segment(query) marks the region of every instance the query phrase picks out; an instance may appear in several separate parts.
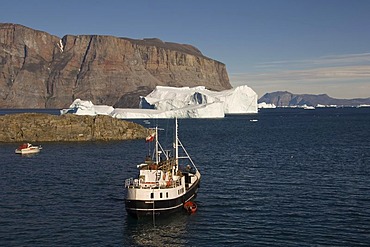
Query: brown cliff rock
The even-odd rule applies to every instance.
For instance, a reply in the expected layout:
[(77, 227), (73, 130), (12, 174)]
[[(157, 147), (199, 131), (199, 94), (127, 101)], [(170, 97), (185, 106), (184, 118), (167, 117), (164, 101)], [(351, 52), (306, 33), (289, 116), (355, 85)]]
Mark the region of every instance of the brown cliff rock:
[(61, 39), (50, 34), (14, 24), (0, 24), (0, 108), (67, 108), (77, 97), (86, 100), (90, 100), (95, 104), (105, 104), (117, 107), (138, 107), (139, 96), (144, 96), (151, 92), (157, 85), (168, 86), (205, 86), (209, 89), (218, 91), (231, 88), (226, 68), (224, 64), (206, 57), (197, 49), (193, 46), (166, 42), (156, 39), (135, 40), (110, 36), (93, 35), (65, 36)]
[(120, 140), (143, 139), (149, 134), (148, 130), (141, 125), (126, 121), (119, 120), (108, 116), (83, 116), (68, 114), (59, 116), (39, 113), (23, 113), (21, 114), (11, 114), (0, 116), (0, 142), (36, 142), (59, 141), (103, 141)]

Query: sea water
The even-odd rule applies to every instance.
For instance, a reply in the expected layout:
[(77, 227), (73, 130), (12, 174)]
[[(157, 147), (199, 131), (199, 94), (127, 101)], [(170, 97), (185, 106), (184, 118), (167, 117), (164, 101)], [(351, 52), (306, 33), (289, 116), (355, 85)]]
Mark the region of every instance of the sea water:
[[(138, 221), (127, 216), (124, 204), (124, 179), (136, 176), (136, 165), (141, 162), (147, 153), (148, 144), (143, 140), (115, 142), (77, 142), (33, 143), (42, 145), (43, 149), (38, 155), (22, 156), (13, 153), (19, 143), (0, 143), (0, 246), (323, 246), (370, 246), (370, 108), (312, 109), (311, 110), (295, 109), (285, 109), (261, 110), (257, 115), (235, 115), (220, 119), (180, 119), (179, 136), (203, 176), (197, 199), (198, 211), (192, 215), (180, 213), (165, 219)], [(171, 140), (173, 124), (171, 120), (148, 121), (136, 120), (147, 127), (155, 125), (164, 128), (162, 136)]]

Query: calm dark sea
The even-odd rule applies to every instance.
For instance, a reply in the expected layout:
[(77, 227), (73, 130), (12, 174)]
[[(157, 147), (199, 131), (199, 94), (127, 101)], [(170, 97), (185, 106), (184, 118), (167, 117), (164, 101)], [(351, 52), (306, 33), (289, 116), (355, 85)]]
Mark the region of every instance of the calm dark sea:
[[(140, 163), (147, 153), (145, 141), (77, 143), (40, 143), (44, 148), (39, 155), (23, 157), (13, 153), (18, 143), (0, 144), (0, 246), (370, 246), (370, 108), (345, 108), (340, 109), (318, 109), (314, 110), (288, 109), (262, 110), (258, 115), (230, 116), (223, 119), (211, 120), (192, 119), (180, 120), (180, 137), (203, 175), (201, 185), (197, 199), (198, 211), (195, 215), (178, 214), (166, 219), (157, 219), (154, 226), (152, 221), (138, 221), (127, 217), (124, 205), (124, 179), (136, 175), (136, 164)], [(157, 122), (162, 127), (172, 130), (172, 123), (166, 120)]]

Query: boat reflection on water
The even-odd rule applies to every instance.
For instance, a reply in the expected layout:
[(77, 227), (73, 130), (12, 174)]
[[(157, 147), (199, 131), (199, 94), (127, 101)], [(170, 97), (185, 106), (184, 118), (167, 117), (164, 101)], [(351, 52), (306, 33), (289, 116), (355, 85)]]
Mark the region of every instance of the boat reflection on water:
[(184, 212), (179, 212), (172, 215), (172, 217), (161, 218), (155, 219), (155, 222), (149, 218), (144, 220), (137, 220), (127, 216), (125, 233), (131, 237), (132, 243), (129, 243), (135, 246), (187, 246), (187, 240), (186, 238), (187, 234), (187, 226), (189, 218), (189, 215)]

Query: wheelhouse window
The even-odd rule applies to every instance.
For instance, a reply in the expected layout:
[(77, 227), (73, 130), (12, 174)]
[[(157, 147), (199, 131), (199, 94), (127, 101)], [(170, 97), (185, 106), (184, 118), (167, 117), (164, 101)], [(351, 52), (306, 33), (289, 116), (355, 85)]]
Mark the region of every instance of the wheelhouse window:
[(151, 193), (150, 198), (153, 199), (154, 197), (154, 193)]

